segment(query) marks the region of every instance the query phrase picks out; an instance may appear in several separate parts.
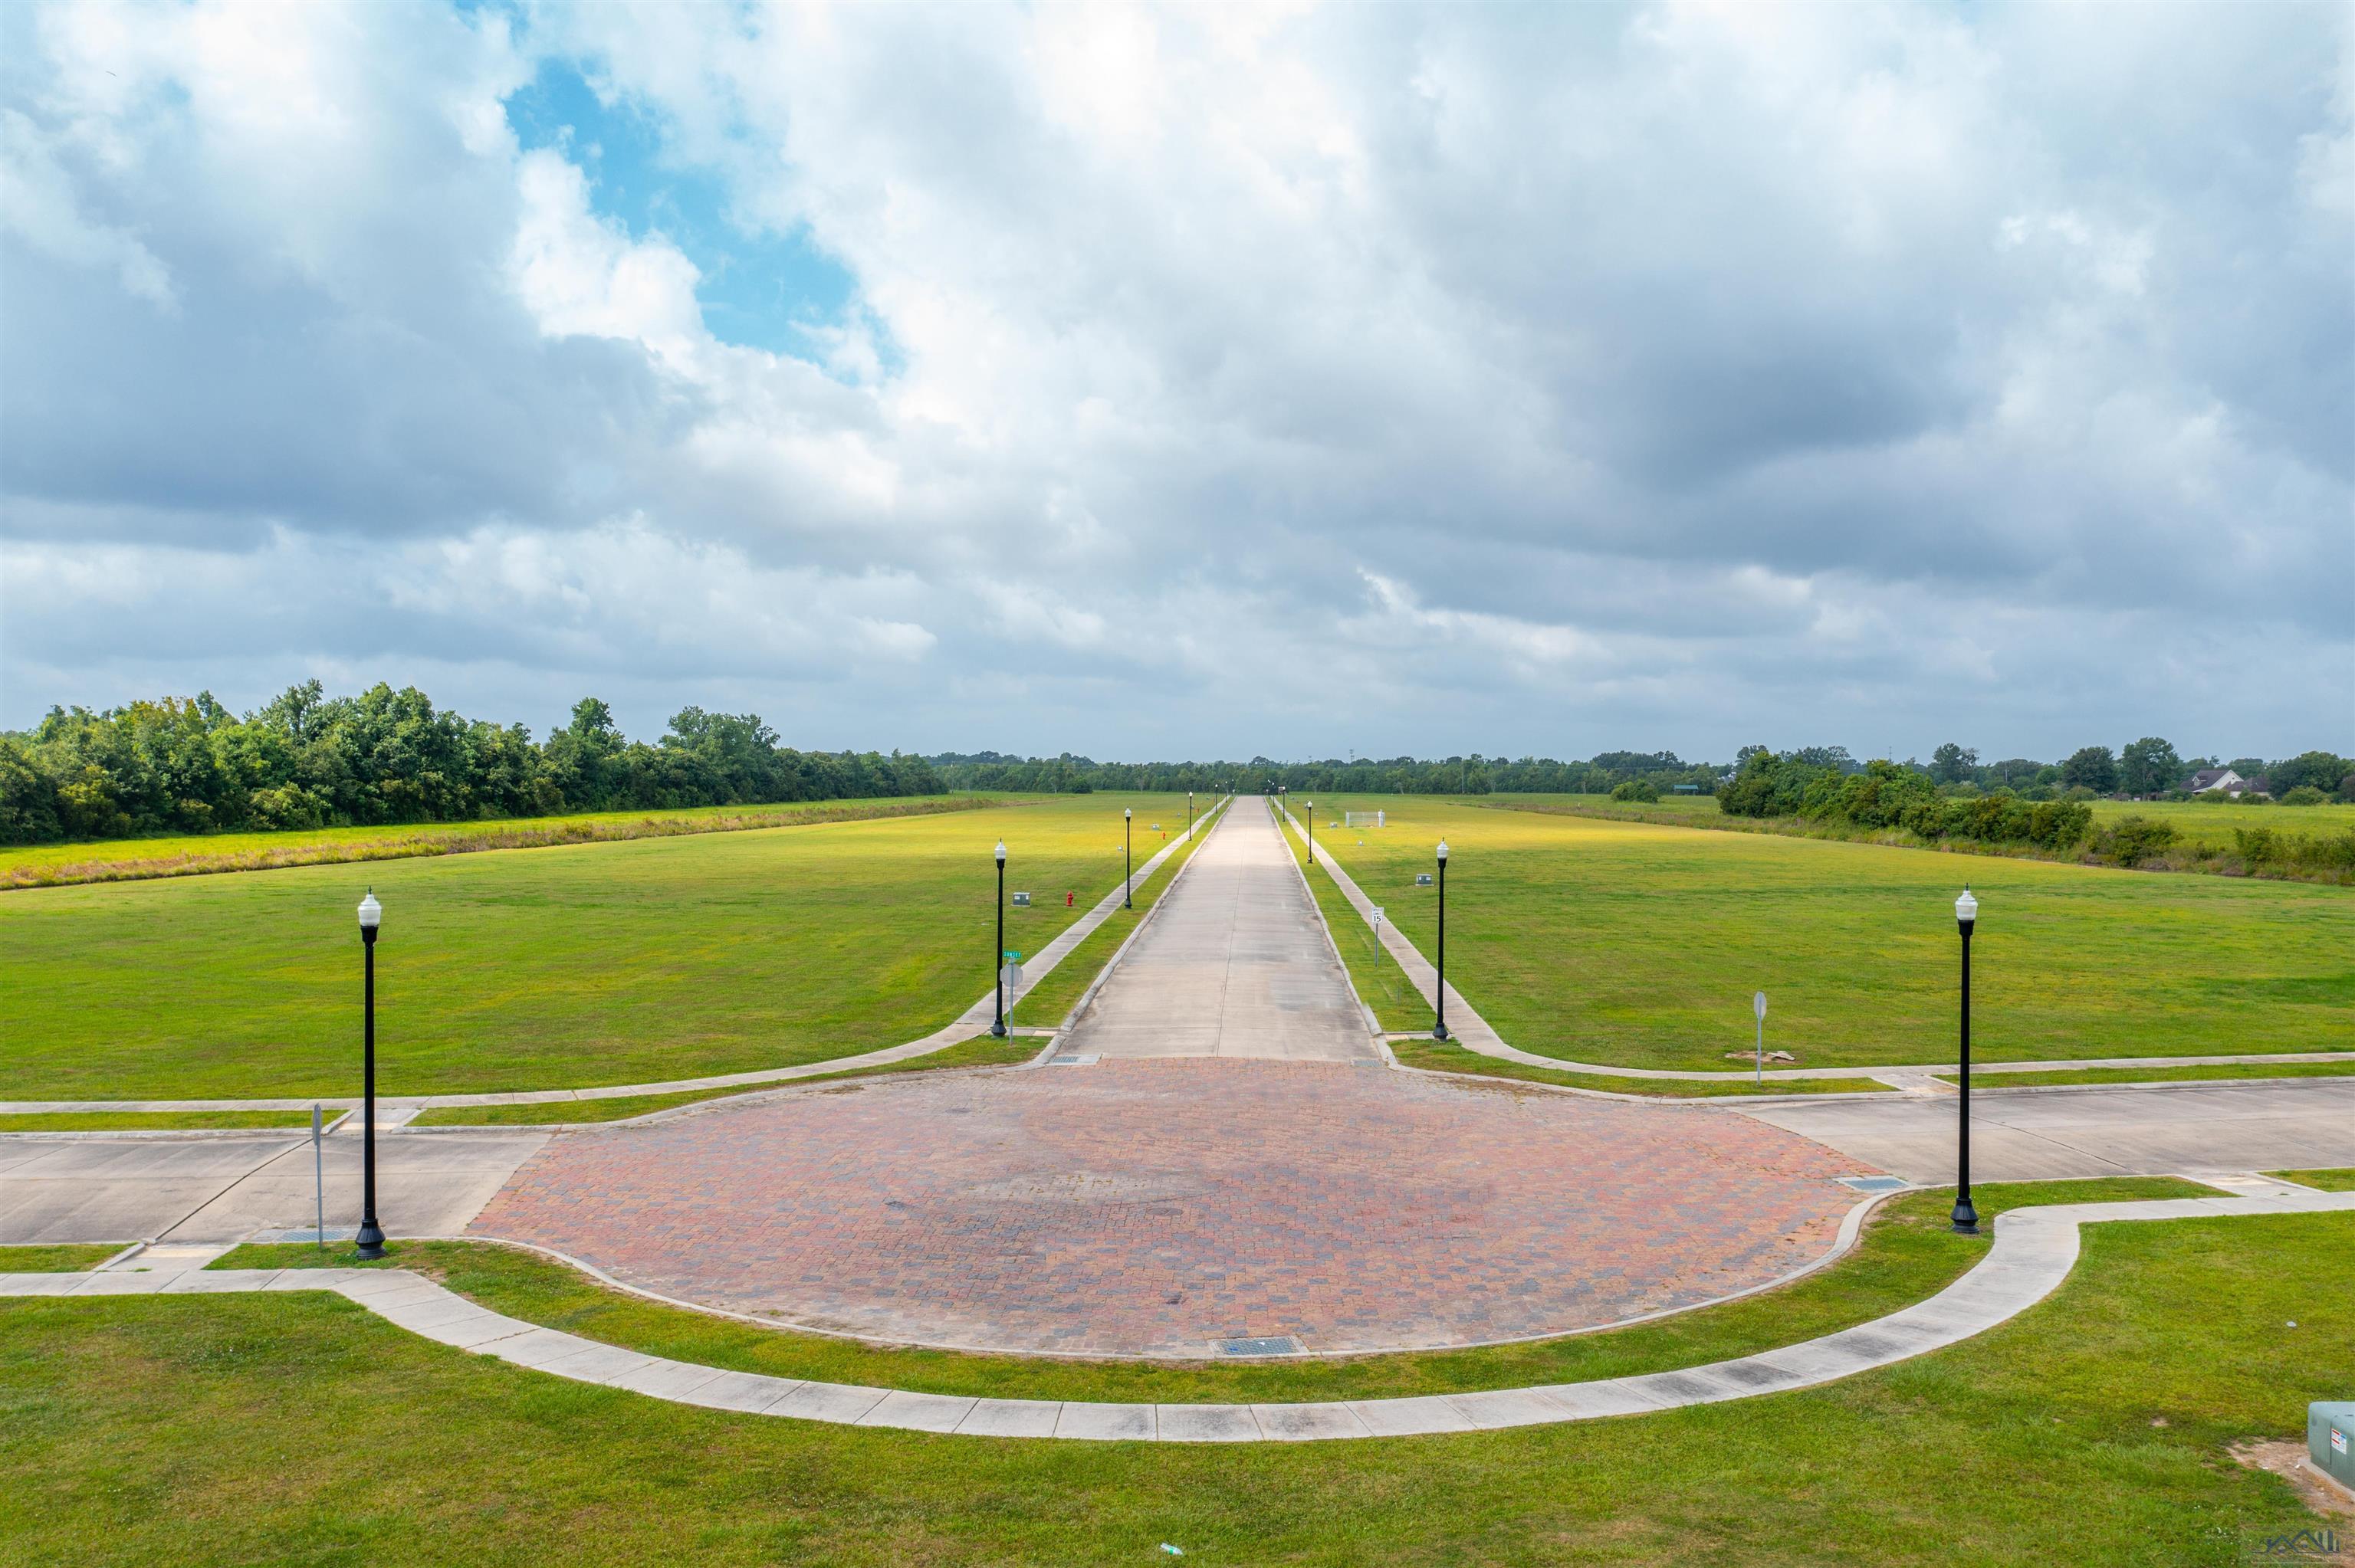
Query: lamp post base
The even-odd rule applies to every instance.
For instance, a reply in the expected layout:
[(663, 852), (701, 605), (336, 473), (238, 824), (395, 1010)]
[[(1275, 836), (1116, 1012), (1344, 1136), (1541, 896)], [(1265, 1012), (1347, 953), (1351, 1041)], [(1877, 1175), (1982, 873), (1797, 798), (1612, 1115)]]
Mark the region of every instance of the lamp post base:
[(1444, 1042), (1451, 1038), (1450, 1033), (1443, 1022), (1435, 1024), (1431, 1036), (1435, 1040)]
[(988, 1032), (993, 1037), (1003, 1038), (1009, 1033), (1004, 1023), (994, 1023)]
[(1951, 1229), (1954, 1234), (1967, 1235), (1977, 1235), (1980, 1234), (1976, 1209), (1966, 1200), (1955, 1204), (1951, 1214)]
[(356, 1238), (357, 1255), (367, 1259), (378, 1259), (385, 1255), (385, 1233), (371, 1218), (361, 1225)]

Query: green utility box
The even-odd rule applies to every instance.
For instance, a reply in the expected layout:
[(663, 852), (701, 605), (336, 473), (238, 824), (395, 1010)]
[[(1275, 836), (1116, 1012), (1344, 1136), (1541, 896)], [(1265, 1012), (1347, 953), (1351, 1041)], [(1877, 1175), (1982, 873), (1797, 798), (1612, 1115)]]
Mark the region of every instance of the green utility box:
[(2355, 1402), (2314, 1402), (2308, 1407), (2309, 1456), (2315, 1466), (2351, 1489), (2355, 1488)]

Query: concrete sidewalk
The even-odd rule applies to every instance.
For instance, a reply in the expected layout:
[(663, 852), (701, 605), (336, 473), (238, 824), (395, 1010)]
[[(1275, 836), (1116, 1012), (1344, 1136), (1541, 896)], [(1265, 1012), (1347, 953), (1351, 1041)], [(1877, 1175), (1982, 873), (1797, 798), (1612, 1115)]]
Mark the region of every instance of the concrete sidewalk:
[(1257, 798), (1244, 798), (1221, 820), (1179, 881), (1164, 896), (1060, 1044), (1062, 1053), (1113, 1057), (1222, 1056), (1270, 1059), (1380, 1062), (1384, 1057), (1279, 834)]
[[(20, 1136), (0, 1139), (0, 1245), (139, 1241), (235, 1242), (262, 1230), (310, 1228), (315, 1218), (314, 1164), (307, 1130), (246, 1137), (106, 1139)], [(546, 1132), (485, 1130), (454, 1137), (384, 1132), (377, 1138), (379, 1220), (392, 1234), (451, 1234), (463, 1229), (525, 1160), (547, 1142)], [(361, 1139), (349, 1123), (323, 1142), (327, 1226), (351, 1230), (359, 1220)]]

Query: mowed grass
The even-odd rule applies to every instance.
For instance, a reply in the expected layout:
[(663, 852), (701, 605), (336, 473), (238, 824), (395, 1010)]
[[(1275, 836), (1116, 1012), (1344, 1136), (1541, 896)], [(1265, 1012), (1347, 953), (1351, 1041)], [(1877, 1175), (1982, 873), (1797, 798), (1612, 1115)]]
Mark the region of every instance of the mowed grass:
[(1662, 1098), (1682, 1098), (1891, 1092), (1887, 1085), (1862, 1078), (1766, 1079), (1757, 1084), (1749, 1077), (1721, 1079), (1656, 1079), (1560, 1071), (1476, 1054), (1457, 1044), (1425, 1039), (1406, 1039), (1391, 1042), (1391, 1051), (1402, 1065), (1426, 1070), (1547, 1084), (1605, 1093)]
[(1956, 896), (1967, 881), (1981, 903), (1975, 940), (1974, 1055), (1989, 1061), (2343, 1050), (2355, 1001), (2355, 891), (2301, 884), (2163, 874), (1502, 810), (1415, 796), (1331, 800), (1332, 809), (1387, 809), (1389, 827), (1321, 837), (1341, 864), (1427, 957), (1434, 954), (1436, 889), (1413, 885), (1443, 835), (1448, 842), (1449, 980), (1513, 1044), (1534, 1053), (1615, 1065), (1734, 1071), (1753, 1044), (1752, 991), (1768, 991), (1767, 1043), (1817, 1066), (1950, 1063), (1955, 1055)]
[(2355, 1169), (2328, 1169), (2267, 1172), (2275, 1178), (2324, 1191), (2338, 1192), (2355, 1192)]
[(2264, 1540), (2317, 1522), (2281, 1479), (2230, 1462), (2230, 1444), (2302, 1436), (2305, 1402), (2344, 1393), (2355, 1329), (2339, 1267), (2355, 1231), (2346, 1215), (2271, 1215), (2088, 1227), (2083, 1256), (2062, 1290), (2012, 1321), (1947, 1350), (1819, 1389), (1605, 1421), (1409, 1439), (1227, 1446), (992, 1440), (850, 1428), (697, 1409), (567, 1381), (434, 1345), (333, 1297), (290, 1294), (0, 1301), (0, 1534), (18, 1562), (551, 1563), (1137, 1563), (1167, 1561), (1165, 1542), (1196, 1563), (1332, 1564), (1948, 1564), (2238, 1565)]
[[(1071, 949), (1050, 974), (1037, 980), (1010, 1010), (1015, 1027), (1059, 1029), (1097, 977), (1176, 881), (1177, 874), (1214, 831), (1216, 811), (1201, 810), (1196, 820), (1204, 825), (1190, 842), (1183, 842), (1183, 820), (1165, 825), (1175, 849), (1156, 876), (1139, 880), (1131, 891), (1130, 907), (1116, 908), (1100, 927)], [(1149, 842), (1140, 837), (1136, 850), (1139, 864), (1167, 845), (1157, 833)]]
[[(307, 1110), (238, 1110), (208, 1111), (124, 1112), (111, 1111), (22, 1113), (0, 1115), (0, 1132), (261, 1129), (310, 1126), (311, 1113)], [(341, 1109), (325, 1112), (325, 1121), (330, 1124), (345, 1114)]]
[[(591, 1123), (621, 1120), (717, 1099), (767, 1091), (753, 1086), (707, 1089), (667, 1095), (630, 1096), (522, 1104), (433, 1107), (421, 1112), (411, 1126), (527, 1126)], [(1015, 1035), (1001, 1039), (985, 1034), (925, 1054), (868, 1067), (813, 1075), (776, 1086), (784, 1087), (858, 1077), (1018, 1064), (1038, 1056), (1047, 1042), (1038, 1037)]]
[[(2355, 1074), (2355, 1061), (2335, 1063), (2232, 1064), (2172, 1067), (2098, 1068), (2035, 1073), (1983, 1074), (1973, 1076), (1975, 1088), (1993, 1089), (2163, 1082), (2343, 1076)], [(1955, 1074), (1940, 1075), (1938, 1080), (1952, 1084), (1959, 1081)]]
[(786, 1065), (895, 1044), (947, 1024), (989, 986), (994, 969), (995, 842), (1009, 845), (1007, 888), (1033, 891), (1034, 907), (1007, 910), (1007, 946), (1036, 953), (1121, 879), (1121, 808), (1183, 822), (1183, 797), (1096, 794), (1033, 804), (919, 817), (176, 879), (24, 890), (0, 896), (0, 979), (8, 1008), (0, 1098), (272, 1097), (355, 1092), (358, 1081), (360, 950), (353, 907), (371, 885), (386, 907), (378, 956), (380, 1094), (498, 1091), (643, 1083)]
[(119, 1245), (0, 1245), (0, 1272), (84, 1272), (93, 1269), (124, 1249)]

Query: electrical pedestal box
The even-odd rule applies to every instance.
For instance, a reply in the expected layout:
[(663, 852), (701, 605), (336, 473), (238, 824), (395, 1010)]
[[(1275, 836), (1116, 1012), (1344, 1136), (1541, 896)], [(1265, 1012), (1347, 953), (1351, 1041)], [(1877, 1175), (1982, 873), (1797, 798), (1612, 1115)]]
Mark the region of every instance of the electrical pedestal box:
[(2355, 1489), (2355, 1401), (2342, 1402), (2315, 1402), (2308, 1405), (2308, 1430), (2309, 1456), (2315, 1466), (2351, 1489)]

